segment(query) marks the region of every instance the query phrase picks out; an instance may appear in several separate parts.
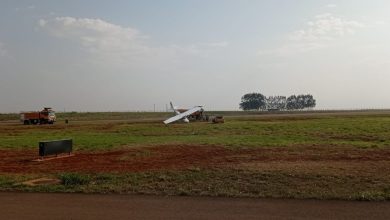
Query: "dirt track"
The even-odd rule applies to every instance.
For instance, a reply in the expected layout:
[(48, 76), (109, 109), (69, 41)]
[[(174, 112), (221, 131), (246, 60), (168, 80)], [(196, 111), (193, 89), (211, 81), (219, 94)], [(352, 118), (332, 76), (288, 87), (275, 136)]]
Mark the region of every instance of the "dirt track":
[[(183, 146), (162, 146), (131, 148), (99, 152), (79, 152), (73, 157), (52, 160), (41, 162), (33, 162), (32, 160), (37, 158), (37, 152), (32, 150), (0, 150), (0, 173), (39, 173), (76, 172), (129, 172), (163, 170), (176, 170), (185, 169), (193, 167), (219, 167), (244, 166), (247, 168), (252, 168), (264, 166), (271, 164), (275, 167), (285, 164), (291, 165), (292, 163), (304, 165), (315, 163), (325, 165), (330, 167), (340, 165), (345, 169), (349, 167), (354, 170), (358, 170), (361, 168), (375, 168), (371, 171), (378, 169), (389, 169), (388, 165), (390, 161), (390, 150), (362, 150), (350, 148), (338, 149), (336, 147), (312, 146), (290, 148), (267, 148), (235, 149), (233, 150), (222, 147), (210, 146), (181, 145)], [(362, 165), (367, 162), (367, 166)]]
[(390, 219), (390, 202), (361, 202), (339, 201), (297, 200), (257, 199), (214, 198), (202, 197), (165, 197), (130, 195), (106, 195), (60, 194), (26, 193), (0, 193), (1, 219)]
[(370, 167), (383, 167), (380, 169), (387, 169), (390, 159), (390, 150), (377, 150), (339, 149), (320, 146), (297, 147), (293, 150), (286, 148), (267, 148), (235, 149), (233, 150), (222, 147), (214, 146), (199, 146), (186, 145), (182, 146), (162, 146), (131, 148), (99, 152), (79, 152), (73, 157), (52, 160), (41, 162), (33, 162), (32, 160), (37, 158), (37, 152), (32, 150), (0, 150), (0, 173), (44, 173), (71, 172), (75, 171), (80, 172), (129, 172), (179, 169), (186, 169), (192, 167), (219, 167), (234, 166), (257, 167), (274, 163), (278, 164), (289, 163), (309, 164), (311, 163), (333, 165), (344, 163), (349, 167), (354, 164), (361, 168), (363, 163), (368, 163)]

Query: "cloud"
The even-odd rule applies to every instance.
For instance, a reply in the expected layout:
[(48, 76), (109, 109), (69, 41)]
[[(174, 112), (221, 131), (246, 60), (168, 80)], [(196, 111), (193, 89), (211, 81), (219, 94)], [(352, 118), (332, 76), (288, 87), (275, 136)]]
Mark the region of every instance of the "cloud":
[(303, 40), (307, 41), (330, 40), (347, 35), (354, 34), (356, 29), (361, 28), (365, 26), (364, 24), (356, 21), (343, 19), (336, 17), (329, 13), (325, 13), (327, 14), (316, 15), (315, 20), (307, 22), (306, 28), (295, 31), (290, 35), (290, 39), (298, 41)]
[(2, 57), (7, 56), (7, 52), (5, 48), (4, 49), (4, 45), (1, 41), (0, 44), (0, 57)]
[(336, 8), (338, 6), (335, 4), (329, 4), (325, 6), (328, 8)]
[(228, 42), (224, 41), (220, 41), (208, 43), (197, 43), (186, 45), (180, 45), (156, 46), (149, 43), (150, 37), (135, 28), (129, 27), (125, 27), (108, 22), (101, 19), (65, 17), (58, 17), (50, 19), (42, 19), (38, 20), (38, 26), (52, 36), (60, 39), (67, 40), (79, 45), (85, 51), (91, 55), (90, 59), (98, 63), (102, 61), (116, 65), (131, 65), (146, 66), (159, 65), (170, 66), (166, 64), (176, 64), (186, 59), (191, 60), (188, 56), (206, 58), (215, 51), (228, 46)]
[(38, 22), (39, 26), (44, 27), (47, 23), (47, 21), (43, 19), (40, 19)]
[(83, 48), (88, 50), (91, 52), (101, 52), (106, 53), (110, 52), (123, 53), (138, 53), (148, 49), (141, 40), (147, 38), (136, 29), (128, 27), (124, 27), (110, 23), (100, 19), (99, 19), (64, 17), (57, 17), (54, 19), (49, 20), (41, 19), (38, 22), (40, 27), (48, 31), (52, 35), (58, 38), (66, 39), (74, 41), (80, 44)]
[(304, 28), (294, 31), (288, 34), (281, 46), (277, 48), (269, 50), (263, 50), (259, 51), (260, 55), (271, 54), (283, 56), (315, 50), (325, 48), (330, 45), (334, 42), (341, 38), (353, 35), (357, 30), (365, 27), (365, 24), (357, 21), (349, 20), (337, 17), (329, 13), (328, 13), (315, 16), (314, 19), (307, 22), (306, 23)]
[(36, 6), (34, 5), (28, 5), (30, 6), (18, 7), (17, 7), (13, 9), (17, 12), (32, 11), (36, 9)]
[(383, 20), (376, 20), (375, 22), (374, 20), (374, 25), (379, 26), (383, 26), (387, 24), (387, 22)]
[(196, 55), (200, 57), (209, 57), (212, 52), (229, 46), (229, 43), (226, 41), (217, 41), (219, 42), (201, 43), (196, 43), (188, 45), (181, 46), (179, 45), (172, 45), (169, 47), (164, 49), (168, 50), (173, 51), (171, 50), (178, 52), (182, 54), (189, 54)]
[(203, 43), (204, 46), (213, 47), (227, 47), (229, 44), (229, 42), (225, 41), (221, 41), (219, 42)]
[(265, 50), (260, 50), (257, 55), (263, 55), (267, 56), (271, 55), (282, 56), (287, 56), (299, 53), (302, 53), (314, 50), (316, 50), (324, 48), (325, 46), (324, 44), (313, 42), (292, 42), (284, 44), (283, 45), (277, 48)]

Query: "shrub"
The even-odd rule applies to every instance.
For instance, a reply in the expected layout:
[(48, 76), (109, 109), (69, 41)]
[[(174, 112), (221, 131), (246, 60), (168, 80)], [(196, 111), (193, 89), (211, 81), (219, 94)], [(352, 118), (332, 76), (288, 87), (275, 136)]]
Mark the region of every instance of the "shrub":
[(88, 184), (91, 180), (91, 179), (89, 175), (84, 175), (76, 173), (64, 173), (59, 176), (60, 179), (62, 184), (67, 186), (76, 185), (83, 185)]

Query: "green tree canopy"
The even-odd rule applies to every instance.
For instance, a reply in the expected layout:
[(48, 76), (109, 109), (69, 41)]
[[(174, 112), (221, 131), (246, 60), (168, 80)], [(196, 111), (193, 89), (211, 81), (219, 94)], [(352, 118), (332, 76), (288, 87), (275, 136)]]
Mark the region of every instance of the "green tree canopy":
[(260, 93), (249, 93), (242, 96), (240, 105), (240, 109), (247, 110), (276, 110), (274, 109), (281, 110), (285, 109), (290, 110), (300, 110), (304, 109), (313, 108), (316, 106), (316, 101), (311, 94), (292, 95), (287, 98), (284, 96), (272, 96), (266, 97)]
[(266, 109), (266, 100), (265, 96), (260, 93), (249, 93), (242, 96), (240, 106), (241, 109), (246, 110), (258, 110), (262, 109), (262, 110)]
[(288, 97), (287, 102), (287, 109), (290, 110), (297, 110), (309, 108), (314, 108), (316, 105), (316, 101), (313, 96), (309, 94), (305, 95), (302, 94), (297, 96), (295, 95)]

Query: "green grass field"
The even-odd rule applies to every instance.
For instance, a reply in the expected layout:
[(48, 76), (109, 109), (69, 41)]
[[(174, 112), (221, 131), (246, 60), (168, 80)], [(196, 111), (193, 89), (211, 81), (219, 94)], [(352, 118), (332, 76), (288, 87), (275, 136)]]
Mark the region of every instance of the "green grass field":
[[(60, 118), (58, 123), (53, 126), (26, 126), (18, 124), (9, 124), (0, 126), (0, 148), (35, 148), (38, 141), (68, 138), (72, 138), (75, 143), (76, 150), (90, 150), (111, 149), (116, 147), (161, 144), (192, 144), (221, 145), (227, 147), (262, 147), (266, 146), (285, 147), (292, 147), (298, 145), (312, 145), (321, 144), (347, 146), (351, 146), (359, 148), (384, 148), (390, 145), (390, 115), (335, 115), (280, 117), (282, 116), (264, 117), (237, 117), (227, 118), (227, 122), (223, 124), (197, 123), (165, 125), (156, 119), (152, 121), (133, 121), (111, 120), (117, 116), (107, 115), (108, 121), (81, 121), (73, 119), (67, 125)], [(104, 120), (104, 115), (100, 114), (99, 118)], [(146, 118), (140, 113), (139, 118)], [(138, 118), (134, 116), (130, 119)]]
[[(242, 156), (240, 152), (249, 149), (262, 149), (270, 153), (273, 149), (280, 150), (275, 153), (266, 154), (268, 161), (259, 159), (248, 160), (248, 154), (241, 163), (201, 166), (196, 165), (180, 169), (150, 170), (122, 173), (110, 172), (106, 173), (64, 172), (46, 174), (42, 173), (24, 173), (14, 174), (1, 171), (0, 189), (7, 190), (85, 192), (145, 193), (169, 195), (196, 195), (297, 198), (372, 200), (390, 200), (390, 162), (390, 158), (381, 155), (390, 155), (390, 112), (379, 112), (351, 112), (319, 113), (257, 114), (252, 112), (239, 116), (238, 113), (227, 112), (224, 124), (198, 123), (165, 125), (160, 121), (170, 113), (75, 113), (59, 114), (56, 125), (26, 126), (13, 121), (0, 123), (0, 150), (22, 150), (37, 149), (38, 141), (69, 138), (74, 140), (75, 152), (99, 152), (135, 148), (160, 147), (176, 145), (193, 146), (217, 146), (238, 152), (237, 157)], [(19, 183), (25, 180), (49, 175), (62, 179), (62, 185), (24, 186)], [(70, 124), (64, 124), (64, 119), (70, 119)], [(149, 158), (149, 154), (142, 156)], [(6, 119), (12, 120), (13, 116)]]

